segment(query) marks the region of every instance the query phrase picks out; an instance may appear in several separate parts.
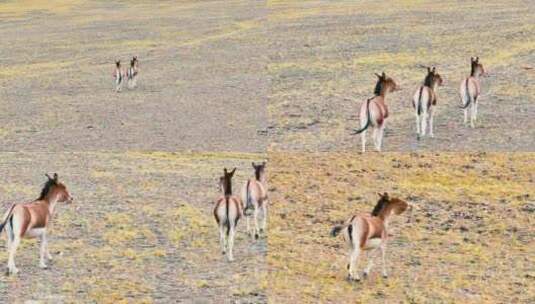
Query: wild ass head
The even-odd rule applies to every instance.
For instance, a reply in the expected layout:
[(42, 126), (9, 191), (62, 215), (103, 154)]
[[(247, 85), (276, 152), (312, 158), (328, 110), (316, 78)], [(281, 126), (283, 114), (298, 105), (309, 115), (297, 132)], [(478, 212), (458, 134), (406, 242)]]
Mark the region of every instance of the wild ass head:
[(265, 177), (265, 169), (266, 163), (265, 161), (259, 164), (255, 164), (253, 161), (252, 164), (252, 165), (255, 171), (255, 177), (257, 181), (263, 181)]
[(399, 90), (400, 88), (392, 78), (386, 76), (385, 72), (382, 72), (382, 74), (379, 74), (375, 73), (378, 79), (374, 90), (374, 94), (377, 96), (383, 96), (387, 93), (393, 92)]
[(38, 199), (41, 200), (46, 200), (51, 201), (72, 203), (73, 199), (66, 186), (61, 182), (59, 180), (58, 174), (54, 172), (53, 178), (46, 174), (45, 175), (48, 179), (44, 185), (40, 195)]
[(424, 85), (434, 89), (438, 86), (442, 86), (443, 84), (443, 80), (440, 74), (436, 72), (436, 67), (431, 68), (427, 66), (427, 74), (424, 80)]
[(224, 168), (224, 175), (221, 177), (220, 182), (222, 184), (224, 195), (232, 195), (232, 182), (231, 180), (236, 170), (236, 168), (235, 167), (232, 171), (228, 172), (226, 168)]
[(485, 76), (486, 74), (485, 70), (482, 64), (479, 60), (479, 57), (472, 57), (471, 60), (471, 76), (476, 77)]

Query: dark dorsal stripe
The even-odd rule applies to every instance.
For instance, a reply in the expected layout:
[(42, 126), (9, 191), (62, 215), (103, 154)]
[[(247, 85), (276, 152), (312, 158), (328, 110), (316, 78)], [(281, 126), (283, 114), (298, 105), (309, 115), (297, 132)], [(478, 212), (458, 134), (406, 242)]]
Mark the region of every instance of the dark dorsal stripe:
[(377, 82), (374, 90), (374, 95), (379, 96), (380, 96), (383, 89), (383, 81), (381, 77)]
[(49, 179), (44, 185), (39, 196), (37, 200), (43, 200), (48, 194), (51, 191), (52, 187), (57, 185), (56, 181), (52, 179)]

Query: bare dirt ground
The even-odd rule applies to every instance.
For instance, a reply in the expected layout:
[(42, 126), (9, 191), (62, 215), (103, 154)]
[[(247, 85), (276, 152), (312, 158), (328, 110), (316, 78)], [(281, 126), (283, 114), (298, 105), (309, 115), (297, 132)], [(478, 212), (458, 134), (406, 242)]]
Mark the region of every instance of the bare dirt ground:
[[(352, 151), (360, 149), (360, 136), (351, 135), (351, 131), (358, 126), (357, 112), (361, 103), (372, 95), (376, 79), (373, 73), (384, 71), (398, 82), (404, 90), (391, 95), (386, 99), (392, 113), (387, 125), (384, 147), (385, 151), (535, 151), (535, 123), (532, 118), (535, 114), (535, 71), (522, 68), (535, 66), (535, 27), (532, 21), (535, 17), (535, 3), (528, 1), (410, 1), (269, 1), (268, 25), (270, 36), (269, 55), (269, 72), (272, 83), (269, 105), (272, 148), (279, 149), (318, 151)], [(419, 64), (436, 66), (445, 79), (445, 86), (440, 88), (436, 119), (436, 137), (417, 141), (415, 134), (415, 119), (410, 100), (425, 75)], [(469, 74), (470, 56), (479, 56), (491, 76), (482, 80), (483, 95), (480, 100), (480, 120), (474, 131), (463, 125), (458, 90), (461, 79)]]
[[(268, 83), (265, 75), (266, 57), (263, 52), (266, 37), (259, 25), (266, 16), (265, 2), (237, 1), (184, 1), (180, 2), (106, 1), (61, 1), (24, 1), (0, 3), (0, 35), (3, 41), (0, 53), (0, 140), (4, 151), (31, 151), (128, 150), (158, 150), (233, 151), (264, 152), (267, 145), (265, 138), (267, 122), (267, 97)], [(138, 89), (118, 94), (114, 92), (113, 78), (114, 60), (121, 59), (126, 66), (133, 55), (139, 56), (141, 72)]]
[[(59, 205), (57, 214), (52, 221), (49, 243), (54, 259), (47, 271), (38, 268), (38, 242), (25, 240), (19, 249), (16, 261), (21, 272), (16, 276), (0, 275), (0, 303), (22, 303), (33, 300), (45, 303), (266, 303), (266, 263), (267, 245), (264, 238), (253, 242), (245, 232), (245, 221), (239, 223), (235, 249), (236, 262), (228, 263), (220, 252), (217, 228), (212, 213), (213, 201), (218, 195), (216, 184), (223, 167), (238, 166), (234, 181), (235, 192), (251, 174), (250, 162), (263, 159), (259, 154), (215, 154), (129, 153), (2, 153), (0, 158), (2, 210), (8, 209), (11, 202), (29, 201), (37, 196), (44, 180), (43, 172), (58, 172), (77, 201), (71, 205)], [(7, 258), (3, 235), (0, 245), (0, 262), (3, 271)]]
[[(276, 169), (271, 175), (271, 184), (274, 189), (270, 227), (268, 263), (269, 274), (268, 297), (274, 303), (534, 303), (535, 291), (532, 287), (535, 280), (534, 256), (535, 236), (534, 223), (535, 167), (532, 153), (481, 153), (460, 153), (389, 153), (369, 155), (358, 160), (348, 153), (305, 154), (301, 153), (270, 153), (271, 163)], [(387, 251), (389, 278), (384, 280), (380, 274), (381, 265), (378, 259), (370, 277), (359, 283), (346, 281), (347, 250), (342, 238), (329, 237), (331, 227), (359, 212), (371, 212), (377, 200), (377, 192), (385, 193), (411, 201), (421, 208), (413, 213), (413, 220), (408, 224), (408, 213), (391, 220), (389, 232), (390, 239)], [(363, 269), (366, 262), (361, 259), (358, 269)]]

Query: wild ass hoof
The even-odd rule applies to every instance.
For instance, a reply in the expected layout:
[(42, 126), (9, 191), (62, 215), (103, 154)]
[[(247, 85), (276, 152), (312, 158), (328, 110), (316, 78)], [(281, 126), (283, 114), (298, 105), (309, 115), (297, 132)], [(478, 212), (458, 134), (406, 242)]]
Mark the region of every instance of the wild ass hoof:
[(387, 279), (388, 277), (388, 275), (386, 274), (384, 274), (382, 275), (384, 279)]
[(16, 275), (18, 272), (19, 274), (19, 272), (18, 268), (15, 267), (11, 269), (8, 268), (7, 275)]
[(421, 138), (419, 134), (416, 136), (417, 141), (418, 139), (418, 142)]
[(256, 232), (254, 236), (255, 240), (259, 239), (259, 234), (257, 233)]
[(38, 266), (42, 269), (47, 269), (48, 267), (46, 264), (42, 263)]
[(350, 275), (348, 275), (347, 280), (350, 282), (360, 282), (360, 277), (356, 276), (358, 277), (354, 277)]
[(368, 278), (369, 275), (368, 272), (364, 271), (363, 273), (363, 277), (364, 279)]
[(221, 253), (223, 254), (221, 255), (225, 255), (226, 253), (227, 252), (223, 250)]

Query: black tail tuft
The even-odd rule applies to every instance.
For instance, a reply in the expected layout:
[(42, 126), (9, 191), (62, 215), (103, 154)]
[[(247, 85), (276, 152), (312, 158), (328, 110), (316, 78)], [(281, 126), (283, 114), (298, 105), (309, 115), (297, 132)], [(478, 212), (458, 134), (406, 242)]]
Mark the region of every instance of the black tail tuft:
[(367, 100), (366, 111), (367, 109), (367, 120), (365, 126), (358, 130), (355, 129), (353, 134), (359, 134), (366, 130), (369, 126), (371, 122), (370, 104), (372, 98), (371, 98)]
[(1, 224), (0, 225), (0, 234), (2, 232), (7, 222), (7, 221)]
[(330, 232), (331, 237), (336, 237), (344, 227), (343, 225), (337, 225), (332, 228), (331, 233)]
[(422, 111), (422, 104), (421, 100), (424, 87), (423, 86), (420, 88), (418, 101), (417, 106), (417, 114), (420, 115), (421, 115)]
[[(469, 82), (469, 78), (467, 78), (466, 81), (465, 86), (465, 90), (467, 99), (467, 103), (464, 105), (459, 108), (465, 109), (469, 107), (467, 106), (470, 106), (471, 102), (471, 98), (468, 86)], [(461, 95), (461, 102), (465, 102), (464, 101)]]

